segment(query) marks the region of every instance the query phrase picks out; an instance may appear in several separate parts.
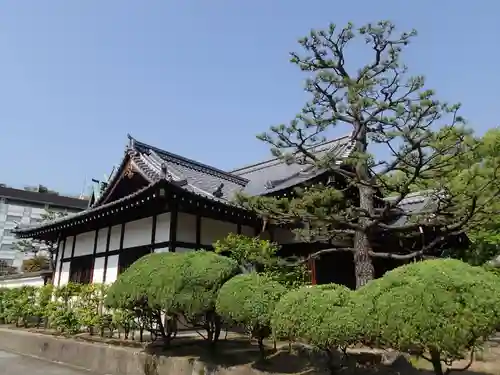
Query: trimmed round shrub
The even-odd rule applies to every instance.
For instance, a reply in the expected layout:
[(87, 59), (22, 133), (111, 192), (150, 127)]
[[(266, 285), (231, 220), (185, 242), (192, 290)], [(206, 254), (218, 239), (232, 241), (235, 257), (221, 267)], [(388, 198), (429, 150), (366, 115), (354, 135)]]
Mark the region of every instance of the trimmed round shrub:
[(425, 357), (430, 354), (436, 373), (440, 373), (440, 360), (448, 362), (461, 358), (466, 350), (471, 350), (480, 341), (493, 332), (500, 322), (500, 282), (498, 277), (481, 267), (474, 267), (460, 261), (451, 259), (418, 262), (403, 266), (389, 272), (382, 278), (371, 282), (354, 293), (360, 309), (356, 311), (363, 315), (363, 329), (368, 340), (380, 345), (402, 351), (407, 351), (420, 354)]
[(216, 304), (216, 311), (226, 322), (238, 324), (246, 328), (254, 337), (258, 338), (261, 344), (262, 339), (270, 335), (270, 321), (276, 304), (282, 296), (286, 292), (286, 288), (279, 283), (266, 276), (255, 273), (249, 273), (235, 276), (223, 285), (219, 292)]
[(275, 308), (271, 324), (274, 335), (278, 338), (294, 341), (303, 341), (322, 349), (327, 349), (339, 347), (344, 348), (356, 339), (358, 324), (350, 317), (353, 307), (350, 290), (344, 286), (333, 284), (314, 286), (307, 286), (290, 292), (283, 296)]
[(130, 266), (116, 281), (109, 289), (106, 299), (106, 306), (117, 308), (130, 308), (143, 305), (170, 313), (178, 313), (193, 316), (214, 309), (217, 293), (223, 283), (239, 272), (238, 264), (229, 258), (205, 251), (196, 251), (184, 253), (155, 253), (144, 256)]

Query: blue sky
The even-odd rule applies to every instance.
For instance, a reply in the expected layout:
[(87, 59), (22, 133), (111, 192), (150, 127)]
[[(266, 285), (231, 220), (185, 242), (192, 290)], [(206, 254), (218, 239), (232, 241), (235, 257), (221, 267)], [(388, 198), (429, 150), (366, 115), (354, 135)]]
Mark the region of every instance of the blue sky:
[[(229, 169), (266, 158), (269, 153), (267, 146), (254, 138), (271, 125), (289, 121), (300, 108), (305, 98), (301, 85), (304, 77), (288, 60), (288, 52), (297, 50), (296, 39), (306, 34), (310, 28), (322, 28), (332, 22), (342, 25), (349, 21), (359, 24), (384, 19), (393, 20), (401, 30), (418, 29), (419, 35), (403, 58), (414, 74), (424, 74), (442, 99), (463, 102), (463, 114), (480, 133), (497, 124), (498, 89), (500, 85), (498, 40), (500, 36), (499, 3), (492, 1), (474, 2), (442, 1), (353, 0), (346, 2), (327, 0), (255, 0), (251, 1), (223, 0), (49, 0), (0, 0), (0, 46), (2, 53), (0, 68), (0, 181), (18, 187), (40, 183), (63, 193), (78, 194), (83, 190), (85, 179), (101, 178), (122, 158), (127, 132), (142, 141), (224, 169)], [(353, 64), (362, 64), (361, 53), (352, 50), (350, 57)]]

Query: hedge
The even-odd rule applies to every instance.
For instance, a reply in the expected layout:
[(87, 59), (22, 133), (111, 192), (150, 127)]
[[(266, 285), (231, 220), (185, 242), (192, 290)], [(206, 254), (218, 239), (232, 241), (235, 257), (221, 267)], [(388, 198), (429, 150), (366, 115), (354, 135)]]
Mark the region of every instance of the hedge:
[(355, 291), (336, 284), (288, 289), (266, 275), (255, 273), (237, 275), (239, 268), (237, 262), (217, 254), (202, 251), (185, 254), (165, 253), (146, 256), (135, 263), (107, 290), (106, 286), (69, 284), (61, 288), (44, 287), (40, 288), (26, 287), (0, 291), (0, 319), (5, 323), (26, 326), (51, 327), (67, 334), (86, 330), (89, 334), (120, 331), (128, 338), (135, 329), (159, 332), (162, 313), (171, 319), (180, 314), (191, 320), (195, 327), (202, 326), (212, 335), (208, 340), (213, 343), (217, 341), (220, 318), (243, 326), (257, 338), (262, 349), (262, 340), (271, 333), (274, 338), (305, 343), (331, 354), (336, 348), (345, 351), (350, 346), (362, 344), (406, 352), (430, 360), (437, 375), (443, 374), (453, 361), (462, 358), (482, 344), (500, 325), (500, 277), (482, 267), (473, 267), (457, 260), (430, 260), (409, 264), (393, 270)]

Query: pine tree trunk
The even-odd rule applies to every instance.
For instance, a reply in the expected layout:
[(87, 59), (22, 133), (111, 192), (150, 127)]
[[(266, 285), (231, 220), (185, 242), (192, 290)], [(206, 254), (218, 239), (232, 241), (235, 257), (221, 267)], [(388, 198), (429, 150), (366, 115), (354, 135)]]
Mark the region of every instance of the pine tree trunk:
[(434, 371), (436, 375), (444, 375), (445, 373), (443, 370), (439, 351), (435, 349), (431, 349), (430, 351), (431, 357), (431, 361), (433, 368)]
[(371, 246), (366, 233), (360, 232), (356, 232), (354, 239), (354, 250), (355, 248), (354, 257), (355, 272), (356, 282), (356, 289), (360, 288), (366, 284), (375, 277), (375, 273), (373, 263), (371, 257), (369, 253), (371, 250)]
[(361, 157), (356, 164), (356, 178), (358, 179), (359, 207), (362, 211), (357, 224), (362, 228), (356, 230), (354, 237), (354, 256), (356, 283), (356, 290), (375, 278), (375, 273), (373, 263), (370, 254), (372, 250), (371, 244), (367, 234), (371, 220), (369, 216), (374, 213), (374, 190), (371, 184), (371, 178), (367, 161), (362, 155), (367, 153), (367, 130), (366, 125), (359, 124), (355, 127), (356, 141), (356, 151), (360, 153)]

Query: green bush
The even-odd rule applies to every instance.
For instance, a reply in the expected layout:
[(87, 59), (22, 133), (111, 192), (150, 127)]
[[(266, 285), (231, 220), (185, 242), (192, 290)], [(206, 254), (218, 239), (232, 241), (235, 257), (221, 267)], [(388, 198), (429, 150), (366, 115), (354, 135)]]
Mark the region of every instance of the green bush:
[(342, 302), (348, 299), (349, 291), (346, 287), (334, 284), (305, 286), (284, 295), (276, 306), (271, 322), (271, 327), (276, 338), (281, 339), (287, 339), (293, 341), (301, 340), (310, 341), (313, 326), (319, 324), (324, 316), (323, 306), (317, 304), (316, 301), (324, 294), (330, 292), (337, 293)]
[(225, 238), (214, 243), (214, 249), (217, 254), (225, 255), (238, 262), (241, 268), (247, 271), (254, 271), (261, 273), (290, 288), (294, 288), (302, 286), (308, 283), (309, 273), (307, 266), (304, 264), (298, 264), (294, 266), (284, 264), (283, 260), (279, 258), (277, 254), (280, 248), (278, 244), (267, 240), (263, 240), (257, 237), (251, 237), (239, 234), (235, 234), (231, 233)]
[(223, 319), (230, 323), (236, 323), (243, 326), (249, 332), (258, 339), (260, 349), (263, 350), (263, 344), (262, 340), (270, 335), (270, 321), (276, 304), (282, 296), (286, 292), (286, 288), (269, 277), (255, 273), (238, 275), (226, 282), (219, 291), (216, 306), (217, 313), (221, 315)]
[(500, 320), (500, 282), (497, 276), (480, 267), (474, 267), (457, 260), (448, 259), (424, 261), (403, 266), (389, 272), (382, 278), (371, 282), (354, 293), (359, 306), (358, 314), (363, 314), (363, 329), (368, 340), (380, 346), (416, 353), (431, 361), (437, 374), (442, 374), (442, 361), (448, 364), (457, 359), (463, 358), (465, 352), (473, 349), (499, 326)]
[(150, 254), (140, 259), (129, 267), (110, 288), (105, 302), (108, 307), (136, 311), (140, 317), (147, 313), (161, 327), (160, 332), (165, 340), (170, 340), (171, 333), (163, 325), (161, 318), (162, 313), (171, 316), (183, 315), (188, 323), (207, 329), (208, 341), (216, 341), (220, 332), (220, 326), (215, 311), (215, 303), (218, 291), (226, 281), (239, 272), (238, 264), (234, 260), (206, 251), (196, 251), (185, 253), (158, 253)]

